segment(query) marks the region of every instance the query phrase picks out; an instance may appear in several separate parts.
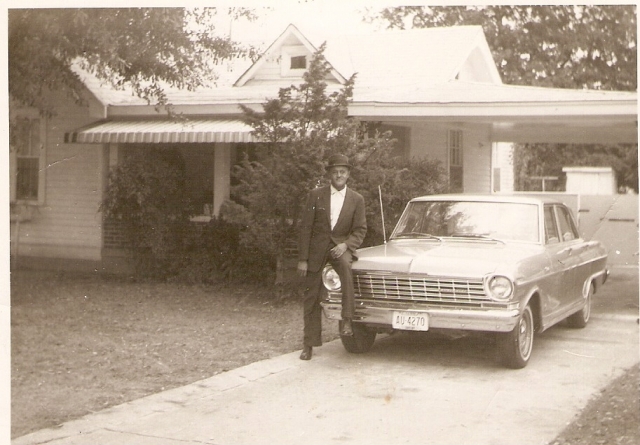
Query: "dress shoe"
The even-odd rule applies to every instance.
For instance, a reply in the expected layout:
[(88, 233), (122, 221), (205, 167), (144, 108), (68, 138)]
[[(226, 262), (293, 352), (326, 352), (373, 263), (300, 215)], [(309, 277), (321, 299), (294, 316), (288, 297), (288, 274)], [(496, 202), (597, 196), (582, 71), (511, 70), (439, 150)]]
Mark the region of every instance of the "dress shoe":
[(353, 336), (353, 332), (351, 319), (344, 319), (343, 321), (341, 333), (342, 336)]
[(310, 360), (312, 357), (312, 347), (310, 346), (305, 346), (302, 351), (300, 357), (301, 360)]

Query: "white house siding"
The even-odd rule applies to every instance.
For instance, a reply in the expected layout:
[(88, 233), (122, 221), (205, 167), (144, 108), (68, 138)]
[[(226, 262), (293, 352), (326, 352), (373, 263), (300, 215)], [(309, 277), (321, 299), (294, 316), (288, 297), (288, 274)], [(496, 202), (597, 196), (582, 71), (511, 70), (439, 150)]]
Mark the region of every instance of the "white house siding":
[(254, 77), (255, 80), (267, 80), (280, 79), (281, 75), (281, 69), (279, 59), (274, 57), (273, 59), (267, 60), (265, 62), (260, 69), (256, 73)]
[[(514, 191), (513, 144), (508, 142), (498, 142), (494, 144), (493, 164), (494, 178), (494, 192), (510, 193)], [(499, 184), (495, 174), (495, 170), (499, 168)]]
[(61, 259), (60, 265), (66, 262), (83, 261), (100, 262), (101, 240), (101, 214), (97, 211), (101, 200), (104, 174), (102, 157), (103, 149), (101, 145), (64, 144), (64, 133), (98, 120), (96, 109), (77, 106), (65, 98), (57, 100), (57, 115), (47, 121), (46, 140), (46, 156), (45, 191), (44, 204), (36, 207), (32, 207), (30, 220), (20, 222), (19, 227), (12, 223), (12, 254), (18, 254), (20, 264), (27, 264), (44, 259), (52, 260)]
[(422, 124), (411, 127), (411, 143), (410, 156), (425, 157), (438, 160), (442, 162), (443, 167), (448, 168), (448, 130), (463, 130), (463, 145), (464, 193), (489, 193), (491, 188), (491, 179), (490, 174), (492, 147), (489, 136), (489, 130), (483, 127), (455, 126), (440, 124)]
[(409, 157), (426, 157), (440, 161), (444, 167), (447, 165), (447, 127), (433, 124), (419, 124), (412, 126), (410, 136), (410, 145)]
[(482, 127), (463, 127), (463, 147), (464, 189), (465, 193), (491, 193), (491, 176), (490, 178), (491, 166), (492, 142), (491, 144), (488, 130)]

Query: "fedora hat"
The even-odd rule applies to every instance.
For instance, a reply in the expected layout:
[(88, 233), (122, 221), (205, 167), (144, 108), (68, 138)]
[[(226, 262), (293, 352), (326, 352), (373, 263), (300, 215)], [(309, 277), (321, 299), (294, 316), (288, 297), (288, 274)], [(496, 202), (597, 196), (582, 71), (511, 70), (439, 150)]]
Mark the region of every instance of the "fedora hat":
[(348, 157), (344, 155), (340, 154), (335, 154), (330, 157), (327, 164), (326, 169), (328, 170), (334, 167), (342, 166), (351, 169), (351, 165), (350, 165)]

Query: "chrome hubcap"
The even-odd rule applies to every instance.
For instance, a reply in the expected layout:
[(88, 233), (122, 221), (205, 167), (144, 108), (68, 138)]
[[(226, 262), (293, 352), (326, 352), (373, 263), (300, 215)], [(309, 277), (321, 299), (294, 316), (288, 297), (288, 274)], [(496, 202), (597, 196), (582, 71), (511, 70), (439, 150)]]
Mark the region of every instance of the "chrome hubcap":
[(532, 320), (530, 316), (530, 312), (526, 311), (520, 321), (519, 326), (519, 344), (521, 356), (526, 359), (529, 355), (531, 351), (532, 339), (533, 332), (532, 325)]

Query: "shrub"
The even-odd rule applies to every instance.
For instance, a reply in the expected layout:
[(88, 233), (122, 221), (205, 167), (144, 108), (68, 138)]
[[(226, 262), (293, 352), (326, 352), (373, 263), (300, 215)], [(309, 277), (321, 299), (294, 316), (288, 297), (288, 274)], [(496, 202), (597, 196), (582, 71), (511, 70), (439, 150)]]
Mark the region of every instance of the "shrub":
[(108, 186), (101, 207), (105, 219), (115, 220), (120, 222), (133, 253), (136, 265), (136, 273), (142, 276), (157, 278), (165, 278), (177, 272), (175, 258), (180, 256), (183, 247), (186, 227), (193, 212), (189, 201), (185, 199), (185, 172), (183, 159), (177, 150), (148, 147), (135, 147), (124, 152), (122, 163), (110, 173)]
[(101, 206), (105, 220), (117, 221), (133, 255), (136, 275), (141, 278), (208, 284), (235, 281), (260, 281), (272, 279), (273, 266), (263, 253), (240, 246), (241, 225), (231, 223), (224, 219), (214, 218), (207, 224), (198, 224), (190, 222), (190, 216), (194, 214), (194, 208), (186, 197), (184, 162), (178, 150), (166, 148), (138, 147), (129, 149), (124, 153), (122, 163), (110, 173), (108, 188)]

